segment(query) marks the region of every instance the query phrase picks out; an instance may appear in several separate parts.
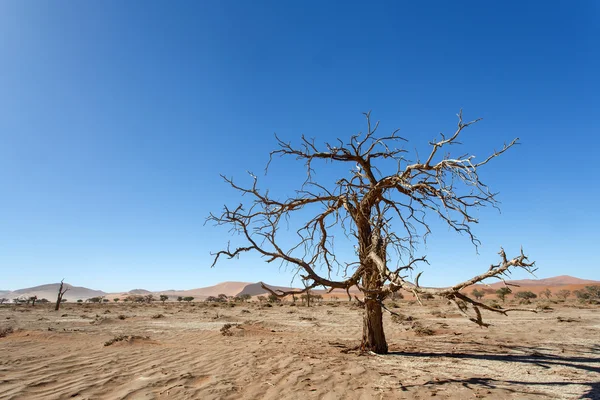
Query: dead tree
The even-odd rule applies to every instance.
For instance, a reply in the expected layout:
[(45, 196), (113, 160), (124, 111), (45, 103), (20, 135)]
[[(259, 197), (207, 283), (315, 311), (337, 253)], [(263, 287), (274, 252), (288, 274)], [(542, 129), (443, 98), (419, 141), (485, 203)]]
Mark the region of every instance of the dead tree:
[[(293, 267), (302, 278), (313, 282), (302, 290), (282, 291), (263, 288), (279, 296), (306, 293), (318, 286), (343, 289), (350, 295), (349, 289), (355, 285), (364, 295), (364, 309), (362, 349), (382, 354), (388, 351), (382, 320), (382, 300), (393, 293), (402, 290), (412, 293), (420, 300), (422, 296), (439, 296), (454, 302), (465, 316), (481, 326), (488, 326), (482, 319), (481, 309), (504, 314), (510, 310), (492, 308), (468, 296), (463, 289), (489, 278), (503, 279), (511, 269), (522, 268), (533, 273), (534, 262), (529, 262), (522, 249), (519, 255), (511, 259), (500, 249), (500, 262), (489, 267), (486, 272), (448, 288), (432, 288), (419, 286), (419, 274), (410, 282), (405, 274), (421, 262), (427, 262), (424, 256), (416, 257), (417, 247), (431, 231), (425, 217), (429, 214), (436, 215), (455, 231), (467, 235), (476, 248), (479, 242), (470, 227), (479, 221), (473, 216), (473, 210), (486, 206), (498, 207), (495, 196), (481, 180), (478, 174), (479, 169), (515, 145), (518, 138), (477, 163), (473, 155), (452, 156), (446, 151), (451, 145), (456, 145), (463, 130), (478, 121), (463, 122), (462, 111), (458, 116), (458, 126), (453, 133), (430, 142), (431, 149), (424, 160), (409, 161), (406, 157), (407, 151), (400, 146), (407, 140), (398, 135), (398, 130), (386, 136), (376, 135), (379, 123), (372, 124), (369, 112), (365, 114), (367, 126), (366, 134), (352, 135), (347, 143), (339, 139), (335, 144), (326, 143), (320, 149), (315, 142), (303, 136), (299, 145), (295, 146), (276, 137), (278, 149), (271, 152), (267, 172), (274, 156), (291, 156), (305, 163), (307, 178), (292, 197), (281, 199), (259, 189), (257, 177), (251, 173), (252, 184), (243, 186), (224, 176), (224, 180), (250, 201), (232, 208), (225, 206), (221, 215), (210, 214), (208, 221), (231, 227), (233, 233), (242, 238), (243, 243), (214, 253), (213, 267), (221, 256), (232, 258), (246, 252), (257, 252), (268, 262), (278, 262)], [(315, 180), (313, 168), (318, 161), (348, 164), (349, 174), (328, 185)], [(356, 262), (339, 263), (333, 250), (340, 229), (346, 238), (356, 242)], [(293, 217), (299, 215), (304, 217), (300, 227), (291, 237), (297, 238), (293, 245), (283, 248), (282, 232)], [(331, 278), (341, 268), (343, 279)]]
[(64, 294), (69, 290), (66, 286), (63, 290), (64, 282), (63, 284), (64, 280), (65, 279), (61, 280), (60, 285), (58, 290), (57, 299), (55, 307), (55, 311), (58, 311), (62, 302), (62, 301)]

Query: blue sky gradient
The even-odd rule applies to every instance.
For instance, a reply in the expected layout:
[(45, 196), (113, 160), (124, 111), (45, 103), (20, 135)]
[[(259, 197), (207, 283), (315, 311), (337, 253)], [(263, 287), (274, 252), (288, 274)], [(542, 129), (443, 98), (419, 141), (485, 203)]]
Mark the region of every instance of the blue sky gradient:
[[(219, 172), (244, 182), (247, 170), (255, 172), (273, 193), (290, 194), (303, 175), (301, 165), (278, 159), (267, 177), (261, 177), (270, 150), (275, 148), (274, 134), (295, 142), (303, 133), (321, 143), (365, 130), (362, 112), (371, 110), (383, 133), (397, 128), (411, 141), (407, 148), (425, 151), (428, 140), (455, 128), (457, 111), (462, 108), (467, 119), (484, 118), (463, 135), (463, 149), (482, 157), (517, 136), (523, 143), (488, 166), (481, 176), (500, 196), (502, 215), (492, 209), (479, 212), (481, 223), (473, 229), (483, 243), (478, 255), (468, 239), (455, 234), (431, 218), (436, 229), (422, 252), (431, 260), (420, 282), (441, 287), (472, 276), (496, 261), (500, 245), (511, 255), (522, 245), (539, 266), (539, 278), (565, 274), (600, 280), (598, 246), (598, 141), (600, 109), (600, 7), (598, 2), (375, 2), (161, 2), (157, 1), (49, 2), (2, 1), (0, 9), (0, 289), (14, 289), (61, 280), (106, 291), (123, 291), (138, 287), (154, 290), (195, 288), (229, 280), (290, 284), (291, 274), (252, 256), (225, 262), (210, 270), (211, 254), (229, 241), (228, 231), (203, 224), (208, 213), (241, 199), (219, 179)], [(334, 180), (337, 173), (326, 165), (318, 172), (321, 181)]]

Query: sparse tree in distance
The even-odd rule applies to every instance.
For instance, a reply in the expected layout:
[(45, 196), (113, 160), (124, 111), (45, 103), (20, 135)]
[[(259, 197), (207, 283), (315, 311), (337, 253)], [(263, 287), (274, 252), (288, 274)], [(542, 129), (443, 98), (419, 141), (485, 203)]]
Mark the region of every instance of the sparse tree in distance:
[(30, 297), (29, 297), (27, 301), (28, 305), (31, 301), (32, 306), (36, 306), (35, 305), (37, 298), (37, 296), (35, 295)]
[(79, 299), (75, 302), (79, 303), (83, 303), (83, 300), (81, 299)]
[(280, 301), (280, 297), (276, 295), (272, 294), (271, 294), (267, 296), (269, 304), (270, 303), (279, 303)]
[(63, 298), (64, 294), (68, 291), (68, 287), (64, 287), (64, 280), (65, 279), (61, 280), (60, 285), (58, 290), (57, 299), (55, 306), (55, 311), (57, 311), (60, 309), (60, 305), (63, 301)]
[(91, 297), (86, 300), (86, 302), (93, 303), (100, 303), (102, 301), (102, 297)]
[[(404, 294), (403, 296), (402, 292), (396, 291), (398, 292), (393, 292), (390, 296), (392, 300), (399, 300), (404, 299)], [(336, 299), (337, 301), (337, 298)]]
[(481, 290), (481, 291), (477, 289), (473, 289), (472, 294), (477, 300), (479, 300), (483, 298), (485, 294), (486, 293)]
[[(366, 113), (367, 131), (363, 134), (352, 135), (346, 143), (340, 139), (321, 148), (314, 140), (302, 137), (300, 145), (295, 146), (276, 137), (279, 148), (271, 153), (271, 160), (277, 156), (288, 156), (305, 162), (307, 180), (299, 185), (294, 197), (282, 199), (258, 188), (258, 178), (251, 174), (252, 183), (245, 187), (224, 176), (226, 183), (250, 199), (247, 204), (224, 208), (223, 213), (210, 215), (208, 219), (218, 225), (228, 225), (244, 242), (214, 253), (214, 266), (222, 255), (233, 259), (246, 252), (257, 252), (268, 262), (279, 262), (297, 269), (301, 278), (312, 283), (303, 290), (272, 290), (263, 284), (264, 289), (281, 297), (305, 292), (318, 286), (347, 290), (355, 285), (363, 294), (364, 313), (361, 349), (385, 355), (388, 350), (382, 319), (382, 301), (392, 293), (401, 290), (416, 294), (418, 300), (425, 295), (436, 295), (456, 303), (459, 310), (475, 323), (485, 327), (480, 309), (506, 314), (507, 310), (493, 308), (472, 299), (460, 290), (493, 277), (502, 278), (509, 269), (521, 268), (532, 272), (533, 266), (523, 252), (510, 259), (501, 248), (499, 262), (475, 277), (444, 289), (422, 287), (419, 283), (420, 273), (412, 283), (403, 274), (420, 262), (427, 262), (425, 257), (416, 255), (419, 243), (432, 231), (425, 215), (432, 214), (441, 218), (452, 230), (466, 235), (476, 247), (479, 243), (470, 226), (478, 221), (474, 216), (474, 210), (485, 205), (497, 206), (497, 200), (478, 175), (480, 168), (516, 144), (517, 138), (478, 162), (473, 155), (451, 156), (447, 150), (453, 145), (458, 145), (461, 132), (477, 121), (463, 122), (462, 111), (458, 116), (458, 126), (454, 132), (430, 142), (431, 150), (423, 160), (417, 154), (416, 161), (409, 161), (406, 150), (401, 147), (406, 140), (397, 134), (398, 130), (383, 136), (376, 134), (379, 123), (372, 124), (370, 113)], [(320, 161), (348, 167), (349, 175), (341, 176), (330, 184), (316, 181), (315, 168)], [(339, 262), (333, 249), (341, 229), (347, 239), (355, 241), (357, 261), (348, 263)], [(280, 237), (289, 222), (301, 227), (288, 236), (298, 238), (296, 243), (283, 247), (288, 239)], [(333, 278), (339, 267), (346, 278), (337, 280)]]
[(531, 300), (537, 298), (537, 295), (531, 291), (520, 291), (515, 294), (515, 298), (526, 304), (530, 303)]
[(596, 302), (600, 301), (600, 285), (590, 285), (592, 286), (587, 286), (583, 289), (578, 290), (574, 290), (573, 292), (579, 301), (584, 302)]
[(550, 289), (548, 288), (547, 288), (539, 294), (543, 296), (547, 298), (545, 299), (550, 299), (551, 296), (552, 298), (552, 293)]
[(245, 302), (250, 301), (250, 300), (252, 296), (249, 294), (243, 294), (239, 296), (243, 302)]
[(115, 298), (112, 300), (116, 303), (120, 301), (120, 298)]
[(103, 298), (102, 301), (104, 303), (109, 303), (109, 299)]
[(258, 301), (259, 299), (259, 303), (261, 303), (267, 300), (268, 299), (264, 296), (260, 295), (258, 296), (257, 297)]
[(499, 299), (501, 299), (502, 302), (505, 302), (505, 299), (508, 294), (512, 293), (511, 289), (507, 287), (501, 287), (500, 289), (496, 290), (496, 294)]
[(160, 295), (160, 300), (163, 304), (164, 306), (164, 304), (169, 298), (169, 296), (167, 295)]
[(178, 296), (177, 299), (178, 303), (179, 302), (183, 301), (183, 297), (182, 296)]
[(571, 292), (570, 290), (562, 289), (563, 290), (559, 290), (556, 294), (557, 297), (562, 300), (566, 300), (571, 294)]
[(188, 303), (194, 300), (194, 297), (188, 296), (184, 297), (183, 296), (183, 301), (188, 302)]
[(0, 304), (2, 304), (9, 301), (9, 299), (7, 298), (0, 298)]

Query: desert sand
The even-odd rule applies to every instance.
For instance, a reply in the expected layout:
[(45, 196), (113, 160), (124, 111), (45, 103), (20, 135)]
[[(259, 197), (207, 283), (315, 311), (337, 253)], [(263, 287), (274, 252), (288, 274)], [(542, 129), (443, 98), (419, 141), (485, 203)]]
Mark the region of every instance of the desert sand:
[[(480, 328), (457, 314), (455, 309), (441, 300), (432, 300), (421, 306), (403, 300), (393, 311), (415, 317), (415, 321), (395, 322), (387, 312), (384, 320), (391, 353), (387, 355), (362, 354), (356, 349), (361, 335), (362, 309), (347, 302), (323, 303), (310, 308), (288, 304), (265, 307), (255, 303), (229, 304), (180, 303), (128, 304), (65, 304), (57, 313), (48, 305), (0, 305), (0, 328), (12, 328), (13, 332), (0, 339), (0, 399), (343, 399), (467, 399), (471, 398), (502, 399), (559, 399), (600, 398), (600, 307), (574, 304), (551, 304), (552, 309), (537, 313), (516, 312), (507, 317), (489, 313), (484, 316), (492, 327)], [(418, 336), (418, 326), (432, 330), (431, 336)], [(225, 336), (221, 331), (225, 324), (233, 324)]]

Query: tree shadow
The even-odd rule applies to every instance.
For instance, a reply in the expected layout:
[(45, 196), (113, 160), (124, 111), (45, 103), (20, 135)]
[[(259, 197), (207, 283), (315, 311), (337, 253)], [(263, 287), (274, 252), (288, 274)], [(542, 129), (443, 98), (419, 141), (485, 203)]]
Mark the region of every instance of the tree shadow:
[[(472, 386), (489, 389), (496, 389), (501, 388), (512, 393), (533, 394), (544, 396), (548, 394), (544, 392), (534, 391), (529, 390), (527, 391), (516, 389), (520, 386), (531, 388), (537, 386), (558, 386), (581, 385), (589, 386), (589, 389), (578, 399), (600, 399), (600, 382), (534, 382), (507, 380), (500, 380), (492, 378), (477, 378), (473, 377), (464, 379), (449, 379), (430, 381), (417, 385), (403, 385), (402, 389), (407, 390), (414, 387), (432, 386), (440, 386), (452, 384), (459, 384), (467, 388), (473, 390)], [(513, 387), (506, 387), (510, 385)]]
[[(405, 351), (389, 352), (391, 356), (413, 357), (420, 358), (435, 358), (444, 357), (448, 358), (492, 361), (529, 364), (548, 369), (555, 367), (565, 367), (599, 374), (598, 381), (560, 382), (536, 382), (501, 380), (489, 378), (447, 379), (426, 382), (424, 385), (436, 386), (457, 383), (467, 387), (474, 385), (491, 389), (500, 386), (507, 391), (520, 392), (514, 385), (524, 385), (525, 387), (582, 385), (590, 387), (580, 399), (600, 399), (600, 355), (598, 347), (594, 345), (581, 355), (575, 356), (567, 356), (544, 353), (549, 349), (540, 347), (514, 346), (502, 346), (506, 349), (523, 353), (503, 353), (467, 352), (463, 351), (449, 352), (432, 352)], [(596, 357), (586, 356), (594, 353)], [(403, 386), (408, 389), (411, 386)], [(536, 393), (542, 395), (544, 393)]]

